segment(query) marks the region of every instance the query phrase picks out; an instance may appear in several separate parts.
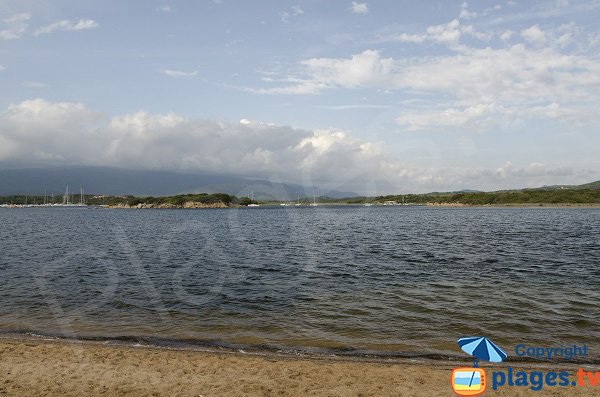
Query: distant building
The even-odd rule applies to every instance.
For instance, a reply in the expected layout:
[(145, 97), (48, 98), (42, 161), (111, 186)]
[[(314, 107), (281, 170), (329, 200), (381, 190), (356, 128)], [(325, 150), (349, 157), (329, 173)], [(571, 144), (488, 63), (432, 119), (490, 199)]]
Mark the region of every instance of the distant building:
[(385, 206), (399, 205), (398, 204), (398, 202), (396, 201), (386, 201), (382, 204)]

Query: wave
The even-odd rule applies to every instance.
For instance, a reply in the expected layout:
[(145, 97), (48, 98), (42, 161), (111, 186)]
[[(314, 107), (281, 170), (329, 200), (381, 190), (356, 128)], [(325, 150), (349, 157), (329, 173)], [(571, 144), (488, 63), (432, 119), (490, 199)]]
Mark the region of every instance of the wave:
[[(77, 343), (101, 343), (106, 345), (155, 348), (174, 350), (214, 352), (243, 353), (258, 355), (271, 355), (312, 358), (327, 358), (356, 359), (391, 363), (398, 361), (414, 360), (419, 361), (435, 361), (446, 364), (472, 362), (472, 358), (459, 353), (454, 354), (446, 352), (388, 351), (334, 347), (330, 348), (299, 346), (287, 346), (264, 344), (242, 344), (216, 340), (182, 339), (165, 338), (150, 336), (120, 335), (109, 336), (91, 335), (72, 335), (34, 330), (0, 330), (0, 339), (37, 340), (47, 340)], [(509, 363), (564, 364), (571, 364), (600, 365), (600, 357), (579, 358), (574, 360), (567, 360), (560, 358), (550, 360), (527, 357), (509, 357), (505, 362)]]

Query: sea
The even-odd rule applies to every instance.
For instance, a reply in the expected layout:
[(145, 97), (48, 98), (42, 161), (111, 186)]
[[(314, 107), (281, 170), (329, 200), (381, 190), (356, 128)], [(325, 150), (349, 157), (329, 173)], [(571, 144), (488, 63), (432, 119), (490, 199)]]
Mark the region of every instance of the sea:
[(600, 359), (600, 208), (525, 208), (393, 206), (321, 206), (315, 207), (266, 207), (218, 209), (171, 209), (39, 208), (0, 209), (0, 334), (156, 345), (375, 357), (461, 357), (456, 338), (485, 335), (515, 358), (514, 346), (551, 347), (588, 346), (590, 361)]

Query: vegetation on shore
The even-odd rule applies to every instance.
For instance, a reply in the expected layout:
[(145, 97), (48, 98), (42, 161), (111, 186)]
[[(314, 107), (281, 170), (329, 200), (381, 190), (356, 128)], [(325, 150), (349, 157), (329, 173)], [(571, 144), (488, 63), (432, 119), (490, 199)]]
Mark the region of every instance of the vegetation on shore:
[[(156, 197), (116, 196), (94, 195), (85, 195), (83, 198), (84, 203), (88, 205), (122, 207), (150, 206), (168, 208), (184, 208), (187, 203), (194, 203), (210, 207), (227, 207), (239, 205), (248, 205), (256, 202), (247, 197), (243, 197), (239, 198), (235, 196), (222, 193), (206, 194), (208, 193), (202, 193), (198, 194), (187, 194), (171, 196)], [(63, 200), (62, 196), (53, 198), (41, 196), (12, 195), (14, 196), (0, 196), (0, 204), (28, 205), (37, 204), (62, 204)], [(77, 195), (70, 201), (76, 204), (81, 201), (81, 197)]]
[(127, 204), (131, 206), (135, 206), (139, 204), (170, 205), (177, 207), (182, 207), (186, 203), (190, 202), (199, 203), (207, 205), (218, 204), (223, 204), (226, 206), (230, 206), (235, 203), (239, 203), (241, 201), (234, 196), (221, 193), (210, 194), (204, 193), (199, 194), (190, 194), (162, 197), (141, 197), (127, 196)]
[[(600, 205), (600, 184), (594, 183), (579, 186), (557, 187), (489, 192), (459, 192), (395, 195), (368, 197), (359, 197), (336, 199), (325, 197), (320, 197), (316, 200), (322, 204), (382, 204), (387, 201), (395, 201), (399, 203), (428, 205), (535, 205), (542, 204), (557, 205), (561, 204), (570, 205)], [(222, 193), (201, 193), (159, 197), (114, 196), (84, 195), (84, 204), (120, 207), (164, 208), (230, 207), (235, 206), (244, 206), (258, 203), (247, 197), (238, 197)], [(51, 198), (42, 196), (32, 196), (16, 195), (0, 197), (0, 204), (13, 204), (17, 205), (36, 204), (59, 204), (63, 202), (62, 196)], [(81, 197), (77, 195), (71, 200), (76, 203), (80, 202)], [(312, 197), (299, 200), (304, 203), (312, 202)], [(273, 205), (280, 201), (272, 201)]]
[(387, 201), (395, 201), (399, 203), (422, 204), (446, 204), (479, 205), (518, 205), (551, 204), (600, 204), (600, 189), (559, 189), (553, 190), (531, 189), (514, 191), (478, 192), (435, 193), (421, 194), (392, 195), (373, 197), (361, 197), (337, 200), (331, 199), (322, 201), (333, 203), (337, 202), (349, 204), (380, 203)]

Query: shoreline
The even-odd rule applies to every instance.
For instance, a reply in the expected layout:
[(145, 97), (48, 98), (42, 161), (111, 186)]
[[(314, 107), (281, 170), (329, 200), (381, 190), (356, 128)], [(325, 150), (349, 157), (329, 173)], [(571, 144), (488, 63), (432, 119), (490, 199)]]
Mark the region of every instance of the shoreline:
[[(480, 204), (446, 203), (420, 203), (400, 205), (393, 205), (373, 204), (367, 208), (371, 207), (400, 208), (410, 207), (443, 208), (521, 208), (525, 209), (534, 208), (557, 209), (596, 209), (600, 208), (600, 203), (527, 203), (505, 204)], [(229, 206), (220, 204), (212, 205), (195, 204), (186, 206), (171, 206), (137, 205), (133, 206), (125, 205), (96, 205), (74, 206), (65, 206), (29, 205), (25, 206), (19, 205), (0, 205), (0, 209), (48, 208), (74, 208), (81, 209), (86, 208), (109, 209), (155, 209), (183, 210), (200, 209), (244, 209), (248, 206), (232, 205)], [(260, 204), (258, 208), (298, 209), (328, 207), (365, 207), (365, 204), (343, 203), (320, 203), (316, 206), (302, 205), (304, 206), (283, 206), (280, 204), (266, 203), (268, 204)]]
[[(43, 345), (47, 344), (61, 346), (69, 346), (75, 349), (84, 349), (88, 347), (98, 347), (111, 349), (138, 350), (204, 354), (208, 355), (254, 357), (268, 359), (313, 361), (326, 362), (386, 364), (419, 363), (423, 364), (460, 366), (469, 365), (472, 361), (469, 357), (455, 356), (446, 356), (434, 354), (394, 355), (360, 354), (356, 355), (304, 350), (280, 350), (254, 347), (250, 346), (229, 347), (225, 346), (204, 344), (190, 345), (175, 344), (171, 345), (165, 344), (149, 344), (142, 341), (130, 341), (114, 339), (71, 339), (40, 335), (11, 335), (0, 335), (0, 346), (7, 344)], [(542, 362), (524, 362), (519, 364), (528, 365), (545, 364)]]
[[(469, 365), (473, 360), (459, 351), (454, 352), (438, 351), (423, 352), (415, 351), (398, 351), (332, 348), (319, 348), (307, 346), (292, 346), (256, 345), (196, 340), (171, 339), (139, 336), (121, 336), (113, 337), (89, 336), (72, 338), (55, 334), (43, 334), (35, 331), (21, 332), (11, 332), (1, 331), (0, 336), (0, 341), (43, 342), (53, 342), (66, 344), (87, 345), (85, 344), (130, 348), (142, 348), (188, 352), (201, 352), (221, 354), (237, 354), (241, 352), (248, 355), (267, 357), (271, 356), (323, 360), (350, 361), (360, 361), (376, 363), (386, 363), (410, 361), (419, 361), (452, 363), (456, 365)], [(519, 365), (600, 365), (600, 357), (594, 356), (589, 358), (567, 361), (563, 359), (556, 359), (550, 360), (527, 357), (516, 357), (512, 354), (504, 363)]]
[(502, 204), (473, 204), (451, 203), (428, 203), (424, 206), (431, 207), (453, 207), (476, 208), (556, 208), (560, 209), (575, 208), (600, 208), (600, 203), (597, 204), (593, 203), (528, 203)]
[[(347, 358), (279, 355), (261, 355), (240, 351), (194, 351), (142, 346), (125, 346), (105, 344), (98, 342), (84, 342), (30, 339), (0, 339), (0, 396), (36, 395), (41, 396), (68, 396), (91, 395), (116, 396), (314, 396), (400, 396), (423, 397), (452, 395), (449, 382), (451, 368), (471, 366), (463, 362), (406, 359), (374, 362)], [(538, 392), (522, 387), (517, 388), (505, 387), (487, 393), (500, 396), (589, 396), (594, 388), (545, 388)], [(554, 371), (560, 368), (574, 373), (578, 366), (565, 364), (558, 365), (544, 364), (504, 364), (498, 365), (484, 365), (485, 370), (505, 370), (509, 366), (529, 372), (535, 370)]]

